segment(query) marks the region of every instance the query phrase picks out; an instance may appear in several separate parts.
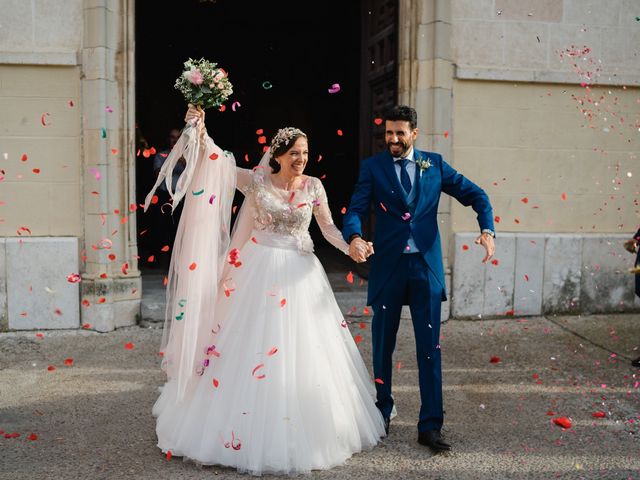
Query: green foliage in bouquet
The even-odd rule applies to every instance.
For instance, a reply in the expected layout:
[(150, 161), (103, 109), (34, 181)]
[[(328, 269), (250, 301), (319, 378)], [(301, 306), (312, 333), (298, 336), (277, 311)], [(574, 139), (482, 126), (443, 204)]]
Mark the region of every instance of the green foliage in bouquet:
[(228, 79), (228, 74), (224, 69), (217, 67), (217, 64), (204, 59), (196, 60), (189, 58), (184, 64), (184, 70), (180, 77), (176, 78), (175, 88), (180, 91), (188, 102), (194, 105), (199, 105), (204, 109), (221, 106), (233, 92), (232, 85)]

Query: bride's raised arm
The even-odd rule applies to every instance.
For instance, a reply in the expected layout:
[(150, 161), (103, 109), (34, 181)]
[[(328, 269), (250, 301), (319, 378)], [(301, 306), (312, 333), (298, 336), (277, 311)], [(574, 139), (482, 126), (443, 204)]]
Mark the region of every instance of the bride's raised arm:
[[(205, 124), (205, 111), (190, 104), (185, 119), (186, 122), (196, 126), (198, 130), (198, 134), (203, 144), (207, 145), (208, 143), (207, 139), (215, 145), (215, 143), (208, 135)], [(243, 193), (245, 193), (252, 180), (253, 174), (253, 170), (239, 167), (236, 166), (236, 171), (237, 179), (236, 188)], [(213, 156), (212, 160), (217, 159), (219, 154), (214, 151), (211, 155)]]

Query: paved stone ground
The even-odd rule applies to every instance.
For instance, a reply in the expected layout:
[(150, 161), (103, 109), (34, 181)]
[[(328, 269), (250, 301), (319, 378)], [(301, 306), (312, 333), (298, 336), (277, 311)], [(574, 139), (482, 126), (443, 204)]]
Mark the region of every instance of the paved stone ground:
[[(640, 319), (632, 315), (463, 321), (451, 320), (442, 325), (444, 392), (446, 413), (444, 433), (454, 446), (452, 454), (434, 455), (415, 441), (419, 396), (411, 321), (406, 317), (401, 324), (395, 361), (401, 364), (394, 374), (394, 389), (399, 415), (392, 421), (390, 436), (372, 451), (354, 455), (344, 466), (308, 475), (312, 478), (340, 479), (367, 478), (428, 479), (640, 479), (640, 370), (630, 367), (630, 360), (640, 355)], [(175, 479), (246, 478), (229, 469), (199, 466), (176, 458), (167, 461), (157, 447), (151, 409), (164, 378), (157, 353), (161, 336), (161, 324), (148, 319), (140, 325), (105, 334), (86, 331), (44, 331), (41, 338), (34, 332), (0, 333), (0, 431), (21, 434), (16, 438), (0, 438), (0, 479)], [(326, 268), (344, 312), (364, 305), (364, 286), (347, 283), (341, 264)], [(370, 363), (370, 317), (350, 317), (352, 333), (364, 336), (359, 347), (366, 361)], [(161, 275), (146, 278), (145, 303), (161, 297), (151, 286)], [(560, 416), (570, 417), (573, 426), (565, 430), (551, 422)], [(595, 411), (605, 411), (606, 418), (591, 417)], [(66, 358), (73, 358), (73, 365), (65, 365)], [(500, 361), (492, 364), (490, 358), (499, 357)], [(134, 349), (124, 348), (131, 341)]]

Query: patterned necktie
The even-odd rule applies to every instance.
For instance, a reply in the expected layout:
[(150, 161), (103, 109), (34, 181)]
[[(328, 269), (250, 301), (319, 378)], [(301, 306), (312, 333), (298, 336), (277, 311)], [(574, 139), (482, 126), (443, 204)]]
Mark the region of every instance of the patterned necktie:
[(407, 194), (411, 193), (412, 184), (406, 166), (409, 160), (405, 158), (400, 159), (395, 161), (400, 164), (401, 169), (401, 173), (400, 177), (402, 186)]

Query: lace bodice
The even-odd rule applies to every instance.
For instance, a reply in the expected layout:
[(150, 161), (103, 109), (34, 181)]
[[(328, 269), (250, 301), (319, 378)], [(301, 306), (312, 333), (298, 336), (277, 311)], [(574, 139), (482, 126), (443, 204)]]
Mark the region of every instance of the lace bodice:
[(256, 230), (292, 236), (296, 239), (299, 250), (305, 252), (313, 252), (313, 243), (309, 234), (309, 225), (313, 214), (325, 239), (344, 253), (348, 254), (349, 246), (343, 239), (341, 233), (334, 224), (328, 204), (327, 196), (321, 181), (314, 177), (307, 177), (300, 188), (293, 191), (289, 191), (276, 187), (271, 181), (271, 176), (262, 168), (256, 168), (255, 171), (237, 167), (237, 187), (252, 204), (254, 216), (253, 227)]

